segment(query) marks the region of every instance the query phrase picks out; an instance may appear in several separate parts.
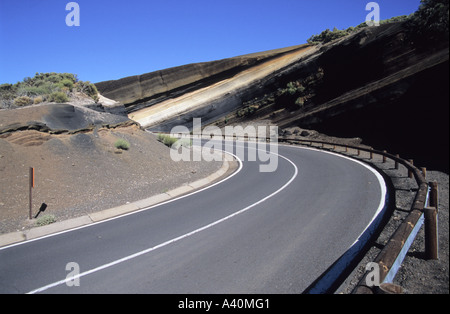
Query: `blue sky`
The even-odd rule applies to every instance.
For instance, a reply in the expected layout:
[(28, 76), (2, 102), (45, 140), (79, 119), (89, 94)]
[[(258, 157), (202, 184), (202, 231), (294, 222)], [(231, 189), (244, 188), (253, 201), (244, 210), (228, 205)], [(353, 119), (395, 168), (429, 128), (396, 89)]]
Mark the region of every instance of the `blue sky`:
[[(365, 10), (368, 0), (202, 0), (120, 0), (75, 0), (80, 8), (80, 26), (66, 26), (66, 17), (70, 12), (65, 9), (70, 0), (0, 0), (0, 83), (15, 83), (38, 72), (67, 72), (77, 74), (80, 80), (95, 82), (110, 80), (196, 62), (211, 61), (250, 53), (291, 46), (305, 43), (310, 36), (335, 27), (342, 29), (362, 23), (369, 12)], [(417, 10), (421, 0), (379, 0), (381, 19), (410, 14)]]

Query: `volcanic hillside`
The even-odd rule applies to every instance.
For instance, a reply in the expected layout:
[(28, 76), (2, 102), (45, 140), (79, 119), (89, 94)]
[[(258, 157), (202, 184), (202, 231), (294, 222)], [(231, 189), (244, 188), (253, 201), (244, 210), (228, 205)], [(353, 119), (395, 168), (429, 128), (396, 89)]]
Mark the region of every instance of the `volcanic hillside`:
[(405, 158), (413, 158), (423, 165), (448, 172), (448, 62), (449, 58), (448, 35), (444, 40), (434, 41), (415, 36), (409, 21), (384, 24), (378, 27), (366, 27), (349, 35), (324, 44), (309, 44), (211, 62), (183, 66), (113, 81), (102, 82), (96, 84), (100, 93), (123, 104), (129, 117), (150, 130), (169, 132), (174, 125), (192, 126), (192, 118), (202, 118), (203, 123), (221, 126), (237, 123), (269, 123), (277, 125), (282, 129), (279, 135), (288, 135), (291, 128), (311, 129), (333, 136), (362, 138), (364, 143), (378, 149), (398, 153)]

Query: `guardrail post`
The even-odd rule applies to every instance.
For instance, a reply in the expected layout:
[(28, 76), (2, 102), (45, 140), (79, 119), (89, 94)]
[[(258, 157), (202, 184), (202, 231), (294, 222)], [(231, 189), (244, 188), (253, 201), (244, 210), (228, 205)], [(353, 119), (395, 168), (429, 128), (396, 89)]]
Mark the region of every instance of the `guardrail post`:
[(431, 189), (429, 197), (429, 206), (432, 207), (437, 208), (435, 209), (439, 210), (438, 199), (438, 183), (436, 182), (430, 182), (429, 184)]
[[(383, 156), (383, 163), (386, 163), (387, 159), (387, 158), (384, 154)], [(382, 150), (384, 151), (382, 152), (386, 154), (388, 152), (386, 150)]]
[(425, 251), (426, 259), (431, 260), (439, 260), (438, 253), (438, 236), (437, 219), (438, 213), (436, 208), (432, 207), (427, 207), (424, 209), (425, 221)]
[(370, 151), (370, 160), (374, 159), (373, 158), (373, 151)]
[[(409, 178), (413, 178), (413, 173), (411, 169), (408, 169), (408, 176)], [(408, 160), (408, 161), (411, 165), (412, 167), (414, 164), (414, 163), (412, 159)]]
[(404, 294), (404, 289), (401, 287), (397, 285), (390, 283), (383, 283), (378, 287), (377, 291), (376, 289), (377, 294)]
[(426, 179), (427, 173), (427, 169), (424, 167), (422, 167), (421, 170), (422, 173), (425, 179)]
[[(399, 168), (399, 163), (396, 159), (395, 161), (395, 170), (398, 170)], [(397, 157), (395, 158), (400, 158), (400, 155), (398, 154), (394, 155)]]

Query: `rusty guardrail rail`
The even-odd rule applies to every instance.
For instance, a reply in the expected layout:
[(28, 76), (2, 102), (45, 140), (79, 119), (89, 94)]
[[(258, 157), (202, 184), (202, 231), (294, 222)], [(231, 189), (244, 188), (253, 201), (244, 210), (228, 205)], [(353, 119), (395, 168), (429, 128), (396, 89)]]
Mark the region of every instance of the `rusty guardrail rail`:
[[(373, 262), (379, 265), (381, 283), (390, 283), (394, 278), (397, 271), (423, 223), (425, 223), (426, 258), (431, 259), (438, 259), (438, 254), (437, 233), (438, 189), (436, 181), (429, 184), (426, 179), (426, 168), (419, 169), (414, 165), (413, 160), (404, 160), (398, 155), (393, 155), (385, 151), (381, 151), (363, 147), (312, 140), (304, 140), (288, 138), (280, 138), (280, 142), (287, 142), (311, 145), (318, 143), (323, 150), (326, 145), (334, 150), (338, 147), (343, 147), (347, 153), (349, 148), (357, 151), (357, 156), (360, 156), (360, 152), (364, 151), (369, 153), (371, 160), (375, 154), (383, 156), (383, 163), (388, 158), (395, 162), (395, 169), (399, 169), (399, 164), (403, 165), (408, 171), (408, 177), (416, 180), (418, 187), (411, 209), (408, 215), (394, 233)], [(367, 271), (356, 287), (353, 291), (354, 294), (370, 294), (377, 293), (379, 287), (371, 287), (366, 284), (366, 278), (369, 274)]]

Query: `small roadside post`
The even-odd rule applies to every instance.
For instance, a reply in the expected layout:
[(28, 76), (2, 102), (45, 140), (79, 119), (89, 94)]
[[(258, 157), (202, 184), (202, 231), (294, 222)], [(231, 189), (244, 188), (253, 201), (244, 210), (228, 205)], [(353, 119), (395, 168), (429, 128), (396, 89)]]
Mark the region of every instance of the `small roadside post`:
[(34, 187), (35, 182), (34, 177), (35, 172), (33, 167), (30, 167), (29, 172), (29, 218), (31, 221), (32, 217), (32, 190)]

